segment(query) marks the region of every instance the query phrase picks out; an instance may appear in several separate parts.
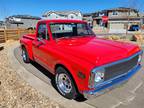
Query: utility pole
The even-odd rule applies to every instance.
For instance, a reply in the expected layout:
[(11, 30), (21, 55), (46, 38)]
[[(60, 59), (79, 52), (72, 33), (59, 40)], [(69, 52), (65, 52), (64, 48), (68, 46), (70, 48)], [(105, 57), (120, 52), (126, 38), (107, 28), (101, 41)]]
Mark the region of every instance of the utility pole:
[(8, 16), (9, 14), (10, 16), (10, 11), (11, 13), (10, 8), (11, 7), (7, 7), (6, 4), (0, 4), (0, 15), (2, 19), (4, 22), (4, 29), (8, 28), (6, 26), (6, 21), (5, 20)]
[(131, 8), (129, 8), (127, 12), (128, 12), (127, 15), (127, 19), (126, 32), (126, 36), (128, 34), (128, 30), (130, 17)]
[(126, 36), (128, 33), (128, 29), (130, 21), (130, 16), (131, 18), (130, 12), (131, 14), (132, 9), (137, 9), (135, 10), (139, 11), (139, 0), (128, 0), (128, 1), (127, 5), (128, 3), (127, 7), (129, 8), (127, 11), (127, 19), (126, 32)]

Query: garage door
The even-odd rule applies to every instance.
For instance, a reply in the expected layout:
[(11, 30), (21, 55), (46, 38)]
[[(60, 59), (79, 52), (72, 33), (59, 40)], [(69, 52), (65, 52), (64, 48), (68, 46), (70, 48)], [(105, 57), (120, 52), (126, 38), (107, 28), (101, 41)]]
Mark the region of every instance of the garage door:
[(124, 24), (121, 24), (117, 23), (119, 24), (115, 23), (117, 24), (111, 23), (110, 25), (110, 29), (124, 29)]

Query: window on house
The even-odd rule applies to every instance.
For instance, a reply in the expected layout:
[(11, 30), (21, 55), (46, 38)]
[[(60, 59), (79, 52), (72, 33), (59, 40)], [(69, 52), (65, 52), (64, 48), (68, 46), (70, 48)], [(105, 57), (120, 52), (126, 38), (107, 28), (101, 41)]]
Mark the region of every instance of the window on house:
[(71, 16), (71, 20), (72, 19), (75, 17)]
[(49, 17), (51, 15), (49, 14), (46, 16)]
[(58, 15), (61, 17), (65, 17), (65, 15), (60, 15), (62, 14)]
[(115, 15), (118, 15), (118, 12), (115, 11), (111, 14)]
[(103, 13), (99, 13), (99, 16), (104, 16), (106, 14)]

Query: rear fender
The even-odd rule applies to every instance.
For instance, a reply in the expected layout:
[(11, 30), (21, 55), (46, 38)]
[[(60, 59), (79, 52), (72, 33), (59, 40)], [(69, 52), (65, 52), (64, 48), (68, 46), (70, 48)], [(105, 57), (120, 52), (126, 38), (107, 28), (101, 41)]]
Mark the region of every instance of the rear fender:
[(34, 60), (33, 56), (32, 47), (32, 41), (31, 40), (27, 40), (21, 44), (21, 47), (25, 47), (28, 53), (30, 60)]

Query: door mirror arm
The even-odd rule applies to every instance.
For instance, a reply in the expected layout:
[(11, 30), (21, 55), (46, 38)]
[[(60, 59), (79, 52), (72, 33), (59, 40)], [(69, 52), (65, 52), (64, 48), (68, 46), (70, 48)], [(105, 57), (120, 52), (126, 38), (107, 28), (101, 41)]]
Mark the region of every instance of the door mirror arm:
[(44, 38), (37, 38), (37, 42), (38, 40), (40, 42), (38, 46), (45, 45), (47, 43), (42, 39)]
[(41, 41), (42, 39), (43, 38), (37, 37), (37, 41)]
[(47, 43), (42, 39), (40, 42), (45, 45)]

